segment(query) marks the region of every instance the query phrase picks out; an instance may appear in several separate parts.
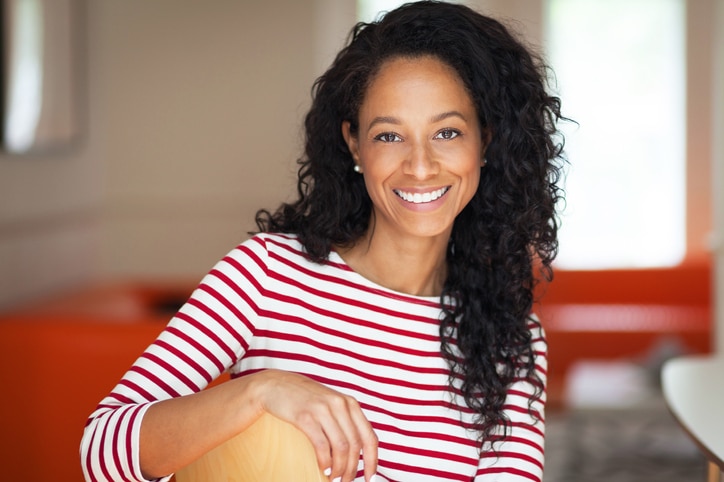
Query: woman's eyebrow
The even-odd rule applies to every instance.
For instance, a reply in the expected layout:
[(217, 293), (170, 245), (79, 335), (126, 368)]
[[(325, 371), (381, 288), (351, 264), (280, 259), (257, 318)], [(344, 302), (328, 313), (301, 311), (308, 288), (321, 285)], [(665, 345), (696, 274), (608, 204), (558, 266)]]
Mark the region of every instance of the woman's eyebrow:
[(450, 117), (458, 117), (467, 122), (467, 119), (461, 112), (453, 110), (454, 111), (449, 111), (438, 114), (434, 116), (430, 119), (430, 122), (433, 123), (439, 122), (446, 119)]
[[(429, 121), (431, 123), (436, 123), (451, 117), (458, 117), (467, 123), (467, 119), (461, 112), (454, 110), (448, 111), (432, 116)], [(368, 126), (368, 130), (378, 124), (386, 124), (401, 125), (402, 123), (398, 118), (391, 116), (378, 116), (373, 119)]]
[(368, 130), (378, 124), (388, 124), (401, 125), (401, 121), (398, 118), (390, 116), (378, 116), (373, 119), (368, 126)]

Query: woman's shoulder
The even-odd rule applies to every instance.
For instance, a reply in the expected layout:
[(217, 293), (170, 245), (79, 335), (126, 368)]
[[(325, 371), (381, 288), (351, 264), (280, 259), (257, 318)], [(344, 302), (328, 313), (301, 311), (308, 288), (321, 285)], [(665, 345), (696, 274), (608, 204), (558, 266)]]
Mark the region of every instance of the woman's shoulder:
[(307, 253), (304, 246), (296, 234), (272, 232), (256, 233), (241, 243), (235, 250), (245, 256), (252, 256), (268, 267), (283, 265), (288, 267), (293, 266), (303, 267), (307, 269), (315, 270), (320, 268), (313, 265)]
[(265, 252), (267, 255), (271, 253), (285, 253), (289, 256), (295, 256), (306, 257), (304, 253), (304, 248), (299, 240), (297, 235), (286, 233), (260, 232), (253, 235), (240, 243), (237, 249), (249, 249), (256, 252)]

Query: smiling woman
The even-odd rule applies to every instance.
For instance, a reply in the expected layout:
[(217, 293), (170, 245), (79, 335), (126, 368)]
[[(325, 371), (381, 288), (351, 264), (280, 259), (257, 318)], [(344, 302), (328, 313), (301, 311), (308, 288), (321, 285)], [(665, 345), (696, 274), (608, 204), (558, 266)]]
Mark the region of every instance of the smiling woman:
[[(214, 267), (160, 335), (91, 416), (82, 441), (81, 456), (88, 480), (169, 478), (172, 473), (254, 425), (266, 412), (295, 426), (312, 442), (319, 470), (334, 481), (505, 481), (542, 479), (547, 346), (538, 318), (531, 312), (537, 280), (549, 277), (557, 246), (555, 208), (562, 194), (557, 184), (562, 156), (556, 125), (560, 115), (559, 99), (547, 93), (546, 68), (502, 24), (465, 6), (432, 1), (406, 4), (375, 22), (355, 26), (348, 44), (314, 85), (312, 105), (305, 119), (305, 149), (299, 163), (296, 200), (256, 214), (259, 232), (240, 244)], [(232, 380), (204, 390), (209, 383), (228, 369)]]

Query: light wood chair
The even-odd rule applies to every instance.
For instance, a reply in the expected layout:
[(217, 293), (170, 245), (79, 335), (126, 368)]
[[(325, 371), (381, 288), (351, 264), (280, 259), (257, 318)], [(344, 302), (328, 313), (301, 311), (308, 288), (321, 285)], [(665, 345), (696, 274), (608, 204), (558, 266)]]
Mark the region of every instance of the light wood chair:
[(710, 461), (708, 464), (707, 482), (724, 482), (724, 467), (721, 467), (715, 463)]
[(268, 414), (264, 414), (251, 426), (245, 431), (209, 452), (188, 466), (177, 472), (175, 477), (177, 482), (290, 482), (328, 482), (328, 477), (324, 476), (318, 467), (315, 454), (311, 443), (303, 433), (292, 425)]

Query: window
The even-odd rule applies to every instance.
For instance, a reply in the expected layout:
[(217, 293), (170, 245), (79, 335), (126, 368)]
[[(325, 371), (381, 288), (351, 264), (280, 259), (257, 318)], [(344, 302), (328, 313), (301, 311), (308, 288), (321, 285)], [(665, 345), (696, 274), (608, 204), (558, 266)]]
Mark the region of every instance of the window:
[(565, 115), (579, 123), (566, 126), (566, 152), (570, 162), (566, 182), (567, 200), (561, 219), (559, 267), (582, 269), (670, 266), (682, 261), (686, 251), (685, 202), (685, 17), (683, 0), (547, 0), (545, 24), (548, 59), (555, 72)]

